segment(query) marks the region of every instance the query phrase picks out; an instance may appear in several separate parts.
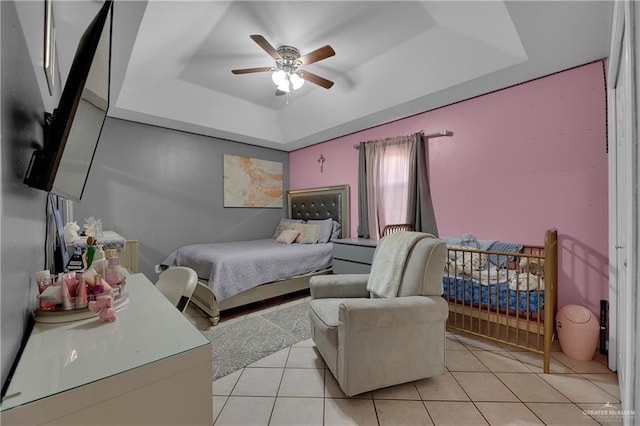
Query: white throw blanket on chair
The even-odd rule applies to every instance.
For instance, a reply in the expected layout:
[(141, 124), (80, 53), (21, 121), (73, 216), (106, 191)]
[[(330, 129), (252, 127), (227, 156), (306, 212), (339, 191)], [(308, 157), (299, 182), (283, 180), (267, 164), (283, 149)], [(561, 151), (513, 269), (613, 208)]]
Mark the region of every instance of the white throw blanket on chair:
[(367, 284), (367, 290), (376, 295), (385, 298), (396, 297), (399, 289), (408, 255), (415, 244), (420, 240), (424, 238), (431, 238), (434, 236), (426, 233), (405, 231), (393, 233), (381, 239), (375, 252), (373, 261)]

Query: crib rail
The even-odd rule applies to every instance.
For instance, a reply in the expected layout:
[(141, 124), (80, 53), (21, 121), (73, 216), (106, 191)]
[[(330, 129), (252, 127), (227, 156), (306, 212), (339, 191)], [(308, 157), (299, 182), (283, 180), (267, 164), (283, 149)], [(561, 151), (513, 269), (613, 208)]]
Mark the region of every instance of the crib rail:
[(496, 342), (543, 354), (544, 358), (543, 371), (548, 374), (549, 370), (551, 344), (553, 339), (557, 296), (557, 230), (551, 229), (546, 232), (544, 246), (527, 246), (519, 253), (487, 251), (463, 247), (449, 247), (447, 265), (443, 280), (444, 296), (450, 303), (449, 328), (484, 337)]

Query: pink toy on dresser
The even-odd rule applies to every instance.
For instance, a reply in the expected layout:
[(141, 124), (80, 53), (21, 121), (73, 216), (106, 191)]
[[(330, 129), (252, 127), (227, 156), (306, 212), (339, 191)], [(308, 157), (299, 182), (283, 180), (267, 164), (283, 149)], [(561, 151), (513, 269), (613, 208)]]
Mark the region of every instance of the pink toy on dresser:
[(107, 296), (98, 296), (95, 301), (89, 301), (88, 308), (90, 311), (98, 313), (101, 321), (114, 321), (116, 318), (116, 312), (113, 308), (113, 297), (109, 295)]

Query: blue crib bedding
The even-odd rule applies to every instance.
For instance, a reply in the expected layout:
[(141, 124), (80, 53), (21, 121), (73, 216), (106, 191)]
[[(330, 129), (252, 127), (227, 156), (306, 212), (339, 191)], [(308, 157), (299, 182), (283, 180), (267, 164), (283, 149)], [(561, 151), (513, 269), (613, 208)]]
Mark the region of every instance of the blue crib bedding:
[(443, 297), (451, 302), (455, 301), (469, 305), (486, 307), (488, 305), (492, 308), (497, 308), (501, 310), (508, 310), (522, 314), (530, 313), (533, 314), (542, 313), (544, 310), (544, 290), (538, 291), (531, 291), (510, 289), (507, 283), (503, 282), (495, 284), (482, 285), (475, 281), (467, 277), (453, 277), (443, 276)]

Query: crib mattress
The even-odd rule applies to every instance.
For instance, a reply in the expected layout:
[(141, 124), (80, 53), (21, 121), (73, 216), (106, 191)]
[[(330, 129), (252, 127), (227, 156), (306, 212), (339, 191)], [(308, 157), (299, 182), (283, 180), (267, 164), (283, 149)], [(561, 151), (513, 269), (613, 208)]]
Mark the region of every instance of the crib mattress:
[(501, 310), (507, 310), (521, 314), (537, 314), (544, 312), (544, 290), (516, 290), (509, 288), (508, 282), (503, 282), (488, 284), (481, 284), (469, 278), (463, 277), (453, 277), (443, 276), (443, 297), (450, 301), (455, 301), (469, 305), (488, 307)]

